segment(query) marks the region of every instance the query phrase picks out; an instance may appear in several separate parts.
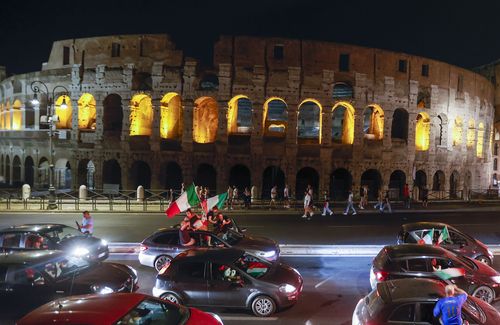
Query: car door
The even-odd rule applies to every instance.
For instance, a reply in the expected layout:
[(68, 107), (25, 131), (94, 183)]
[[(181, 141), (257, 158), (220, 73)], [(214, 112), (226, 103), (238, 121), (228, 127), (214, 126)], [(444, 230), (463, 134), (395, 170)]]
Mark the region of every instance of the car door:
[(461, 234), (458, 232), (453, 230), (449, 230), (449, 235), (450, 235), (449, 239), (445, 242), (441, 244), (441, 246), (458, 254), (463, 255), (466, 253), (468, 244), (468, 240)]
[(166, 232), (158, 235), (152, 240), (154, 244), (153, 248), (155, 251), (155, 255), (159, 255), (164, 254), (174, 257), (184, 249), (180, 249), (181, 247), (179, 243), (179, 236), (178, 232)]
[(208, 304), (207, 280), (206, 263), (198, 261), (187, 261), (179, 263), (175, 276), (173, 279), (173, 290), (180, 295), (183, 302), (189, 305), (203, 306)]
[(416, 305), (415, 322), (415, 324), (422, 325), (440, 325), (439, 318), (434, 317), (433, 312), (436, 302), (421, 302)]
[(210, 263), (210, 274), (211, 276), (208, 281), (208, 298), (212, 306), (239, 307), (246, 307), (247, 297), (252, 293), (252, 281), (247, 277), (238, 269), (232, 266), (215, 263)]
[(399, 271), (391, 272), (390, 279), (404, 278), (413, 278), (432, 277), (428, 260), (427, 258), (419, 257), (411, 257), (403, 259), (397, 261), (399, 269)]
[(415, 303), (407, 303), (405, 304), (397, 305), (389, 316), (387, 322), (389, 324), (396, 325), (400, 325), (415, 324), (415, 307), (416, 309)]

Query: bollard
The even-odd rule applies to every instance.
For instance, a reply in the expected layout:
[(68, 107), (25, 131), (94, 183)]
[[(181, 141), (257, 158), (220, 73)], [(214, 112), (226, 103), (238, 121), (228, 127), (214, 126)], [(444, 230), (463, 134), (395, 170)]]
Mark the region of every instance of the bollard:
[(256, 186), (252, 186), (251, 189), (251, 202), (253, 203), (254, 201), (257, 197), (257, 190)]
[(87, 189), (86, 185), (81, 185), (79, 188), (79, 199), (82, 200), (87, 200)]
[(142, 202), (144, 199), (144, 187), (141, 185), (140, 184), (137, 188), (136, 195), (137, 202)]

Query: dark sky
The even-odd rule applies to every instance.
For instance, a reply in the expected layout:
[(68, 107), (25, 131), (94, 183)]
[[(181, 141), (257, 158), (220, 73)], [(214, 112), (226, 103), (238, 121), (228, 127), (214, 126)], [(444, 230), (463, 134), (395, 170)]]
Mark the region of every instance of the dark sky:
[(17, 1), (8, 0), (0, 2), (0, 65), (5, 65), (10, 74), (40, 70), (42, 62), (47, 61), (52, 42), (61, 39), (117, 34), (148, 33), (167, 33), (187, 55), (209, 62), (213, 42), (222, 34), (241, 34), (261, 36), (276, 36), (333, 41), (400, 51), (433, 58), (468, 68), (484, 64), (500, 58), (500, 1), (462, 0), (449, 1), (445, 0), (421, 1), (408, 0), (390, 1), (322, 0), (247, 0), (243, 1), (145, 0), (129, 1), (59, 0)]

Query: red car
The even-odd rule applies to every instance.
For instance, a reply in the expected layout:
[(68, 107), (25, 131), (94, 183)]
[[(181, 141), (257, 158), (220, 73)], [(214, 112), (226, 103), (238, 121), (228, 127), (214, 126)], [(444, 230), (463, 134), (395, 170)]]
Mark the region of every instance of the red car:
[(190, 308), (175, 304), (143, 294), (135, 293), (117, 293), (106, 295), (89, 295), (73, 296), (52, 301), (34, 310), (18, 321), (16, 325), (57, 324), (76, 324), (100, 325), (153, 324), (181, 324), (192, 325), (196, 324), (217, 325), (223, 324), (217, 315), (204, 312), (194, 308)]

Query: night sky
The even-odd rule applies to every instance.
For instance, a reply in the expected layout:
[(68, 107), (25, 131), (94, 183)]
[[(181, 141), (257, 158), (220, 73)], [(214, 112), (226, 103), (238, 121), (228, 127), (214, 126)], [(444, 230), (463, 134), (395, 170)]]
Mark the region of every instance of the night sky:
[(40, 70), (42, 62), (47, 61), (53, 40), (119, 34), (164, 33), (171, 35), (178, 48), (184, 50), (185, 54), (199, 59), (206, 64), (210, 64), (213, 42), (221, 35), (239, 35), (274, 36), (332, 41), (393, 50), (433, 58), (468, 68), (488, 63), (500, 58), (500, 1), (466, 1), (462, 0), (448, 1), (413, 1), (407, 0), (393, 1), (281, 0), (213, 1), (127, 0), (119, 1), (69, 0), (63, 1), (40, 0), (36, 2), (7, 0), (0, 3), (0, 65), (5, 65), (9, 74), (13, 74)]

